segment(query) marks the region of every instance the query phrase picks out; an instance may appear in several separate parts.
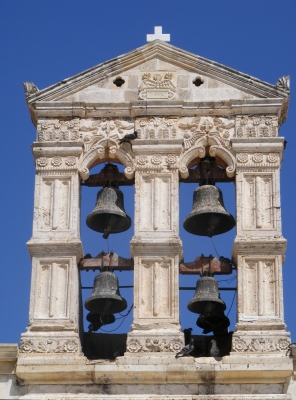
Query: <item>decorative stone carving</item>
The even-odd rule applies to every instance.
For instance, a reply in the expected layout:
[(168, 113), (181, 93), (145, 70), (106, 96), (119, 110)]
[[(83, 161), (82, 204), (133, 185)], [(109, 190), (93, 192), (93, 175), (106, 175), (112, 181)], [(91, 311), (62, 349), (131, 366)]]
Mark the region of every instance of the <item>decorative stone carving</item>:
[(59, 170), (60, 173), (62, 173), (69, 170), (77, 170), (76, 161), (76, 157), (72, 156), (64, 157), (57, 156), (53, 157), (47, 157), (49, 158), (43, 157), (37, 158), (36, 163), (36, 170), (40, 173), (42, 174), (46, 172), (54, 171)]
[(184, 342), (179, 339), (165, 339), (157, 337), (151, 337), (149, 338), (138, 338), (136, 339), (132, 338), (128, 338), (127, 343), (127, 351), (131, 353), (152, 352), (168, 352), (175, 353), (179, 351), (184, 346)]
[(166, 158), (166, 160), (167, 164), (172, 165), (176, 164), (177, 160), (177, 157), (173, 154), (169, 154)]
[(80, 121), (78, 118), (71, 120), (60, 120), (56, 119), (39, 121), (37, 127), (37, 141), (48, 141), (52, 142), (63, 141), (75, 141), (80, 139), (79, 129)]
[(20, 353), (75, 353), (79, 352), (79, 344), (77, 340), (73, 340), (69, 339), (61, 340), (48, 339), (44, 340), (30, 339), (32, 340), (21, 340), (19, 349)]
[(248, 167), (252, 167), (257, 168), (260, 166), (262, 169), (262, 171), (267, 171), (267, 168), (277, 168), (279, 167), (280, 159), (278, 154), (274, 153), (253, 153), (255, 154), (247, 153), (238, 153), (236, 156), (238, 166), (243, 163), (242, 168)]
[(143, 155), (141, 155), (137, 157), (136, 160), (137, 164), (142, 166), (146, 164), (148, 161), (148, 160), (147, 156)]
[(161, 73), (163, 72), (153, 73), (147, 72), (142, 75), (142, 81), (139, 88), (139, 98), (143, 100), (149, 100), (149, 99), (153, 100), (158, 99), (162, 100), (166, 99), (170, 100), (174, 98), (176, 87), (173, 82), (174, 73), (169, 72)]
[(142, 118), (136, 119), (135, 124), (135, 128), (138, 134), (138, 139), (174, 139), (179, 136), (181, 136), (177, 134), (177, 126), (178, 118), (166, 117), (151, 117), (147, 118)]
[(252, 156), (252, 160), (256, 163), (262, 163), (263, 159), (263, 154), (261, 153), (256, 153)]
[(248, 154), (244, 153), (240, 153), (238, 154), (237, 155), (237, 161), (241, 163), (245, 163), (247, 162), (249, 158)]
[(178, 127), (184, 132), (184, 148), (188, 149), (194, 145), (199, 139), (205, 135), (209, 134), (217, 136), (221, 144), (227, 148), (229, 148), (229, 138), (233, 137), (234, 133), (234, 129), (235, 123), (233, 117), (226, 118), (218, 117), (187, 117), (179, 119)]
[(119, 145), (119, 139), (126, 135), (126, 134), (134, 132), (134, 121), (129, 118), (120, 118), (116, 119), (106, 118), (99, 118), (95, 119), (81, 120), (80, 135), (84, 143), (84, 150), (79, 161), (78, 169), (82, 179), (87, 179), (89, 175), (89, 167), (97, 163), (98, 159), (108, 158), (117, 158), (122, 164), (126, 166), (124, 173), (128, 178), (132, 178), (134, 175), (134, 162), (130, 144)]
[(162, 163), (162, 158), (161, 154), (156, 154), (152, 156), (151, 161), (152, 164), (158, 165)]
[(36, 85), (32, 82), (24, 82), (23, 84), (26, 96), (26, 97), (30, 96), (30, 95), (38, 92), (39, 90)]
[(257, 338), (253, 338), (234, 336), (232, 343), (232, 351), (241, 353), (246, 352), (260, 353), (273, 352), (286, 352), (290, 343), (289, 339), (284, 337), (282, 338), (263, 337)]
[(280, 78), (279, 79), (276, 84), (276, 88), (277, 87), (284, 90), (288, 92), (290, 91), (290, 76), (284, 76)]
[(263, 137), (276, 137), (278, 132), (278, 118), (275, 116), (267, 116), (264, 115), (260, 116), (236, 116), (236, 137), (244, 137), (248, 138)]

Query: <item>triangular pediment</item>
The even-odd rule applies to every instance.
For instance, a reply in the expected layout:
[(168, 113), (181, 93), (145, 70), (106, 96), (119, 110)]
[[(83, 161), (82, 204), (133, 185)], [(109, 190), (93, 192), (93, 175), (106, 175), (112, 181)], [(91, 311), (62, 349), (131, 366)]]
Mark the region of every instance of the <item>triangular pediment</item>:
[[(288, 94), (287, 88), (267, 83), (217, 63), (178, 48), (161, 41), (156, 40), (126, 54), (98, 65), (92, 68), (40, 91), (27, 91), (27, 100), (29, 104), (40, 102), (56, 102), (71, 103), (75, 102), (92, 103), (107, 103), (111, 104), (118, 103), (154, 100), (186, 102), (209, 102), (233, 100), (244, 100), (272, 98), (285, 98)], [(120, 85), (116, 78), (120, 78), (124, 82)]]

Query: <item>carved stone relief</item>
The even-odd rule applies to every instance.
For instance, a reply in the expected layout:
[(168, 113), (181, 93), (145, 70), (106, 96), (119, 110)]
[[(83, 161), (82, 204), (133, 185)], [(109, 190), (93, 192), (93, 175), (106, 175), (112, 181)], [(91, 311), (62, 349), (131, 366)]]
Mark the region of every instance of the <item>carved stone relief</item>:
[(148, 352), (168, 352), (175, 353), (181, 350), (184, 346), (184, 342), (180, 339), (165, 339), (161, 338), (157, 337), (141, 338), (129, 338), (128, 336), (127, 343), (127, 352), (135, 353)]
[(54, 171), (58, 173), (60, 172), (73, 170), (77, 170), (77, 158), (73, 156), (63, 157), (58, 156), (52, 157), (45, 157), (43, 156), (36, 159), (36, 171), (41, 174), (45, 174), (50, 171)]
[(173, 99), (176, 91), (176, 87), (173, 81), (175, 78), (175, 73), (167, 72), (145, 72), (142, 76), (142, 81), (139, 87), (139, 98), (143, 100), (165, 100), (163, 99), (171, 100)]
[(247, 230), (264, 229), (262, 230), (274, 229), (274, 219), (275, 221), (273, 198), (273, 175), (268, 173), (259, 175), (260, 174), (253, 174), (243, 173), (243, 183), (242, 210), (243, 214), (242, 221), (242, 229)]
[(38, 122), (37, 129), (37, 141), (48, 141), (52, 142), (63, 141), (76, 141), (80, 139), (79, 128), (80, 124), (80, 120), (76, 117), (75, 119), (66, 121), (57, 119), (49, 120), (43, 120)]
[(256, 153), (252, 154), (248, 153), (238, 153), (236, 156), (237, 162), (237, 166), (250, 167), (254, 166), (255, 167), (270, 167), (279, 168), (280, 158), (279, 154), (275, 153)]
[(244, 318), (255, 317), (279, 317), (280, 311), (278, 301), (278, 268), (274, 258), (261, 260), (251, 259), (245, 259), (243, 269), (241, 273), (243, 274), (243, 285), (242, 289), (243, 293), (243, 310), (242, 310)]
[(232, 342), (232, 351), (241, 353), (246, 352), (258, 353), (275, 352), (280, 352), (285, 353), (287, 350), (290, 343), (289, 339), (285, 337), (271, 337), (263, 336), (259, 338), (249, 338), (244, 336), (240, 337), (238, 336), (234, 336)]
[(236, 116), (236, 137), (254, 138), (265, 137), (276, 137), (278, 133), (278, 117), (276, 116), (260, 115), (262, 116)]
[(174, 139), (181, 136), (178, 133), (177, 122), (178, 124), (178, 118), (170, 117), (150, 117), (148, 118), (140, 118), (136, 119), (135, 124), (135, 128), (138, 134), (138, 138), (143, 139)]
[(37, 340), (39, 339), (21, 340), (19, 349), (20, 353), (75, 353), (80, 352), (80, 345), (78, 340), (68, 339), (61, 340), (57, 340), (50, 338), (52, 339)]
[(184, 140), (184, 148), (188, 149), (191, 147), (202, 137), (209, 134), (217, 136), (221, 144), (227, 148), (229, 148), (229, 139), (234, 136), (234, 128), (235, 124), (234, 117), (225, 118), (221, 117), (185, 117), (180, 119), (178, 125), (179, 129), (183, 132)]
[(35, 205), (34, 218), (37, 221), (39, 230), (70, 230), (70, 218), (71, 198), (70, 194), (71, 184), (71, 178), (49, 178), (43, 177), (41, 183), (40, 191), (41, 195), (38, 205)]

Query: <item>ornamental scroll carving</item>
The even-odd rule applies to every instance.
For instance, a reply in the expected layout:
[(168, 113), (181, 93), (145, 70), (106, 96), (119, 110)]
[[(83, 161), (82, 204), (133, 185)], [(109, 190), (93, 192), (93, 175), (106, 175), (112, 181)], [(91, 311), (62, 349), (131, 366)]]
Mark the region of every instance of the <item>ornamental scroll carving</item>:
[(278, 133), (278, 116), (266, 116), (236, 116), (236, 129), (235, 133), (236, 137), (247, 138), (276, 137)]
[(119, 140), (126, 135), (134, 132), (134, 120), (127, 118), (120, 118), (116, 119), (106, 118), (99, 118), (95, 119), (82, 119), (80, 123), (80, 136), (84, 144), (84, 151), (80, 158), (78, 168), (80, 174), (83, 179), (87, 179), (89, 175), (89, 167), (91, 167), (97, 163), (98, 159), (115, 158), (117, 159), (126, 167), (124, 173), (128, 178), (132, 178), (134, 175), (134, 159), (131, 150), (131, 146), (128, 142), (119, 146)]
[(178, 118), (169, 117), (163, 118), (165, 117), (150, 117), (148, 118), (140, 118), (135, 121), (135, 128), (138, 134), (138, 139), (174, 139), (178, 137), (182, 137), (180, 131), (178, 134)]
[(79, 344), (77, 340), (55, 340), (51, 339), (39, 340), (32, 339), (30, 340), (21, 340), (20, 345), (19, 351), (22, 353), (75, 353), (79, 352)]
[(171, 352), (175, 353), (181, 350), (184, 346), (183, 341), (178, 339), (165, 339), (154, 337), (156, 338), (150, 337), (152, 338), (128, 338), (127, 343), (127, 351), (132, 353), (151, 352)]
[(234, 132), (235, 122), (233, 117), (228, 118), (218, 117), (193, 117), (191, 118), (187, 117), (185, 118), (181, 118), (178, 124), (179, 129), (183, 132), (184, 140), (184, 148), (188, 149), (193, 146), (198, 140), (206, 135), (216, 136), (219, 141), (224, 147), (229, 148), (229, 139), (234, 136)]
[(237, 352), (252, 352), (256, 353), (269, 352), (286, 352), (291, 341), (287, 338), (274, 338), (270, 337), (250, 338), (234, 337), (232, 343), (232, 351)]

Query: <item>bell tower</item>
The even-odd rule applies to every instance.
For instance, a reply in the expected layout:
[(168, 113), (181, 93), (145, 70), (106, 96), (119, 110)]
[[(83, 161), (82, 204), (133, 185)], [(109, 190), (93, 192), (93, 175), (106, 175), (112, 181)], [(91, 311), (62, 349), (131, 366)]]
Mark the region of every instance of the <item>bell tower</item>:
[[(146, 398), (169, 399), (231, 399), (289, 400), (283, 389), (287, 378), (292, 374), (292, 361), (287, 354), (291, 338), (283, 319), (282, 266), (287, 242), (282, 236), (280, 206), (280, 168), (285, 139), (279, 136), (280, 125), (286, 120), (289, 97), (289, 77), (282, 77), (274, 86), (165, 43), (161, 30), (157, 29), (149, 44), (42, 90), (27, 81), (25, 88), (27, 102), (36, 133), (33, 151), (36, 168), (33, 233), (28, 245), (32, 261), (32, 274), (29, 325), (21, 337), (16, 373), (29, 390), (23, 399), (38, 400), (77, 399), (102, 400), (107, 393), (111, 398), (138, 399), (140, 393)], [(127, 335), (124, 355), (113, 359), (89, 360), (83, 353), (83, 309), (79, 279), (79, 267), (84, 257), (80, 234), (81, 182), (90, 179), (92, 167), (106, 162), (123, 164), (124, 171), (119, 178), (135, 185), (134, 220), (130, 221), (120, 202), (120, 190), (110, 182), (99, 192), (96, 206), (86, 223), (105, 236), (126, 230), (131, 224), (134, 231), (130, 244), (131, 260), (128, 267), (134, 270), (133, 300), (134, 306), (133, 322)], [(201, 184), (195, 193), (193, 209), (184, 222), (185, 229), (191, 233), (210, 237), (236, 228), (232, 259), (237, 269), (237, 318), (230, 351), (222, 357), (207, 350), (206, 356), (174, 358), (184, 347), (184, 335), (180, 326), (179, 273), (203, 272), (199, 282), (200, 289), (207, 280), (215, 292), (213, 273), (222, 273), (228, 268), (225, 260), (195, 260), (194, 267), (183, 264), (183, 250), (179, 232), (179, 184), (190, 180)], [(86, 303), (86, 309), (113, 323), (110, 303), (114, 304), (117, 294), (102, 301), (95, 289)], [(235, 181), (236, 201), (236, 220), (224, 209), (221, 191), (214, 186), (214, 180)], [(116, 290), (112, 269), (123, 264), (110, 253), (108, 259), (110, 270), (106, 269), (102, 255), (96, 287), (106, 285)], [(188, 308), (204, 317), (208, 315), (201, 306), (191, 302)], [(224, 322), (225, 303), (217, 298), (219, 317)], [(105, 215), (104, 201), (111, 202), (113, 209)]]

